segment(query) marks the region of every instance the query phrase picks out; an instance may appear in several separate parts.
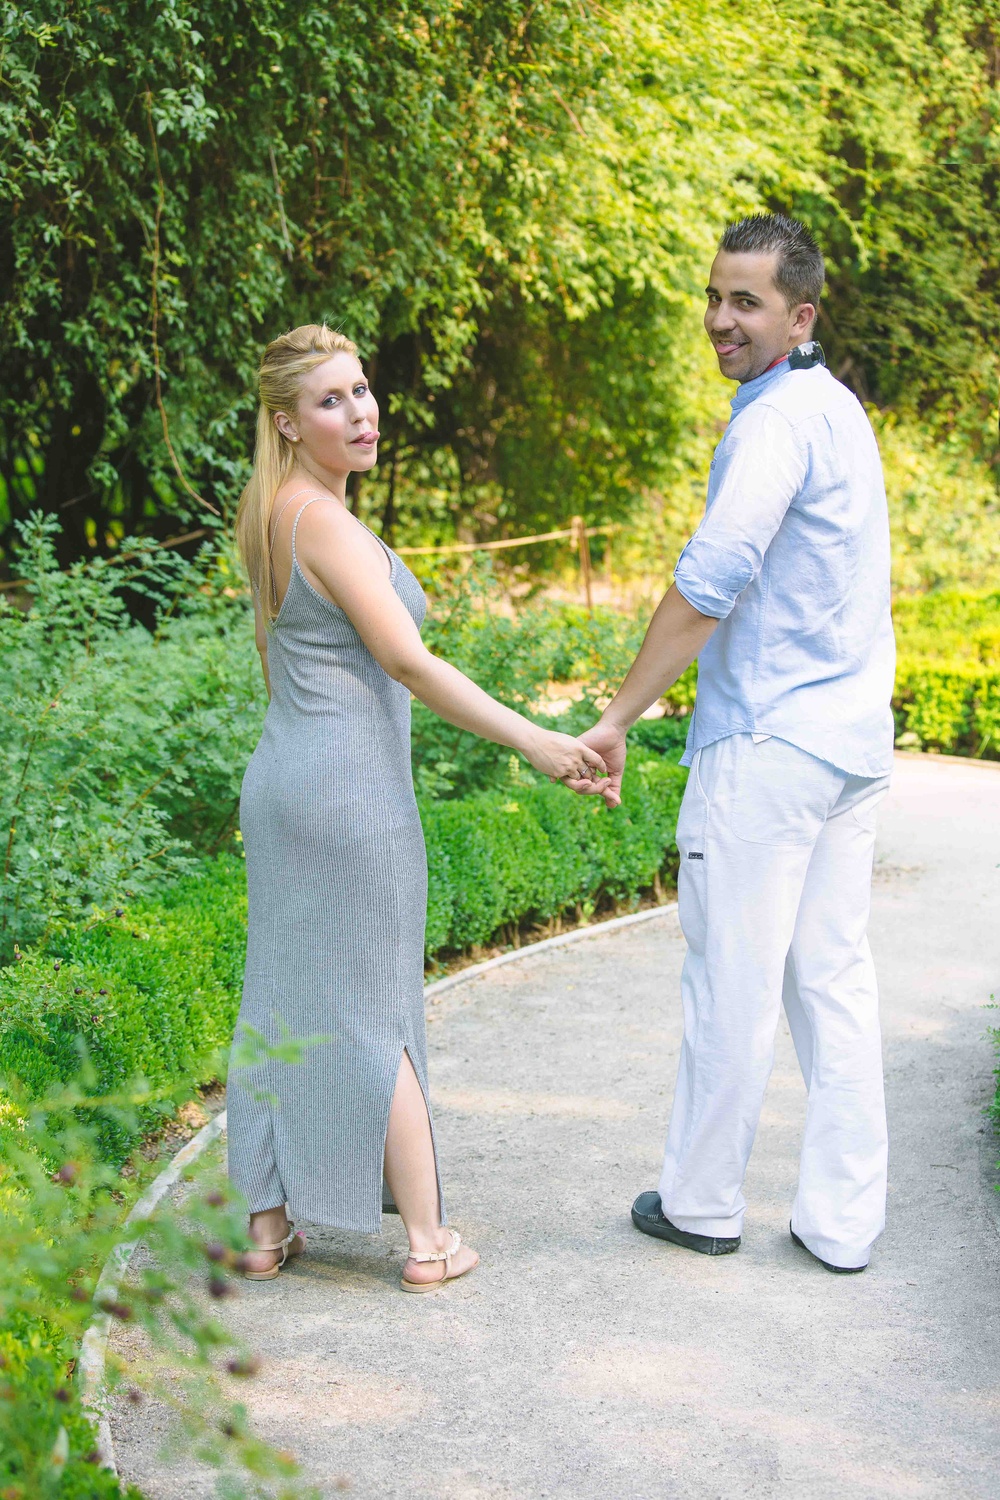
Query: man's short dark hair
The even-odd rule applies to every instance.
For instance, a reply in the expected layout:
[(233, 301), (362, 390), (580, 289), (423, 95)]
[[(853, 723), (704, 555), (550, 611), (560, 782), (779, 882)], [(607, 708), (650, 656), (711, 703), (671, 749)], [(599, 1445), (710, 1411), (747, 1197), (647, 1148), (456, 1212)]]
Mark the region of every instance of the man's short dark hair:
[(804, 303), (818, 307), (825, 280), (825, 269), (822, 255), (810, 231), (799, 221), (777, 213), (752, 215), (726, 225), (718, 250), (732, 253), (779, 254), (774, 279), (789, 308)]

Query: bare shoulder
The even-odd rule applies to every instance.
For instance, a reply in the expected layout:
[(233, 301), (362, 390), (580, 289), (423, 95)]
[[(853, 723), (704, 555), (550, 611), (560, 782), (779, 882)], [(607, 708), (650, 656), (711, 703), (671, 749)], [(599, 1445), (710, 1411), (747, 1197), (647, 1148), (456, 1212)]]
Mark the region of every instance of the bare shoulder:
[(321, 497), (303, 510), (296, 535), (296, 550), (301, 561), (321, 575), (333, 569), (339, 572), (361, 568), (367, 572), (370, 566), (378, 574), (385, 572), (387, 565), (384, 551), (375, 537), (335, 498)]

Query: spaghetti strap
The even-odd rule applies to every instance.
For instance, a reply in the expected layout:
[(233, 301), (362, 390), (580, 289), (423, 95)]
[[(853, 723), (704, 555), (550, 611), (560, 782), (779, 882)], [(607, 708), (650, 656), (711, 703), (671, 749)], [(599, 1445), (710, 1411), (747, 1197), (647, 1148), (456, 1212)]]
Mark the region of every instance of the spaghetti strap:
[(291, 553), (293, 564), (297, 563), (296, 546), (296, 535), (299, 522), (302, 514), (306, 508), (316, 500), (321, 500), (329, 497), (317, 494), (306, 500), (297, 513), (293, 524), (291, 536)]
[[(269, 522), (269, 552), (272, 552), (278, 525), (285, 511), (294, 499), (309, 492), (307, 486), (288, 497), (275, 518)], [(317, 493), (313, 498), (325, 498)]]
[[(273, 548), (278, 526), (285, 511), (291, 503), (302, 495), (308, 493), (308, 487), (304, 487), (287, 498), (277, 515), (269, 525), (270, 530), (268, 556), (272, 600), (275, 607), (278, 606), (277, 590), (275, 584), (273, 570)], [(301, 506), (294, 522), (291, 541), (291, 546), (293, 566), (296, 560), (295, 551), (295, 534), (300, 516), (303, 510), (316, 499), (328, 498), (317, 492)]]

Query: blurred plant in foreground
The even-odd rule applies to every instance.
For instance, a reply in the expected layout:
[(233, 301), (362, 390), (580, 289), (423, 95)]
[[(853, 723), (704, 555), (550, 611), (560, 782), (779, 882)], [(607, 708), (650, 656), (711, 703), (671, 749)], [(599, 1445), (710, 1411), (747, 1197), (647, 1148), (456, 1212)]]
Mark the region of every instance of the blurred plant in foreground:
[[(298, 1471), (292, 1456), (274, 1451), (251, 1432), (245, 1407), (225, 1386), (253, 1378), (259, 1366), (254, 1355), (238, 1345), (215, 1312), (237, 1290), (231, 1273), (239, 1270), (246, 1229), (243, 1206), (214, 1170), (198, 1165), (185, 1174), (187, 1192), (179, 1209), (168, 1204), (126, 1227), (123, 1213), (151, 1166), (137, 1153), (126, 1173), (102, 1161), (99, 1147), (100, 1121), (111, 1119), (132, 1132), (135, 1111), (150, 1102), (151, 1093), (141, 1082), (112, 1094), (94, 1095), (95, 1072), (84, 1053), (77, 1077), (42, 1100), (32, 1100), (16, 1079), (5, 1079), (0, 1100), (0, 1205), (4, 1218), (4, 1253), (0, 1260), (0, 1494), (7, 1500), (93, 1500), (120, 1494), (116, 1476), (102, 1466), (94, 1423), (84, 1409), (80, 1380), (74, 1377), (80, 1344), (96, 1310), (135, 1330), (145, 1353), (126, 1362), (108, 1346), (107, 1391), (123, 1388), (130, 1403), (162, 1402), (173, 1412), (174, 1443), (182, 1442), (185, 1453), (217, 1469), (218, 1493), (226, 1499), (303, 1500), (314, 1492), (293, 1481)], [(149, 1252), (112, 1296), (95, 1295), (102, 1266), (117, 1246), (140, 1238)]]

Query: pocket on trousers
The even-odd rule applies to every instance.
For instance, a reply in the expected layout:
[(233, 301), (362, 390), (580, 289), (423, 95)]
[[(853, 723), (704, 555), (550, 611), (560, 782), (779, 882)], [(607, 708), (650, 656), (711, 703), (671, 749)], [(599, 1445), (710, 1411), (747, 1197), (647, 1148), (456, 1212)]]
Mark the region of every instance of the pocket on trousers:
[(776, 737), (754, 744), (750, 735), (741, 736), (741, 746), (734, 787), (730, 824), (732, 833), (742, 841), (771, 846), (799, 846), (814, 843), (843, 784), (843, 774), (819, 759)]
[(695, 753), (679, 811), (675, 837), (682, 864), (691, 855), (704, 856), (707, 815), (707, 800), (700, 778), (699, 765), (702, 754), (700, 750)]
[(876, 833), (878, 809), (889, 790), (889, 779), (873, 782), (868, 791), (860, 797), (850, 808), (854, 820), (869, 833)]
[(700, 762), (703, 751), (697, 751), (694, 757), (678, 816), (676, 839), (679, 856), (678, 895), (679, 921), (689, 948), (696, 953), (704, 953), (706, 936), (705, 879), (705, 856), (708, 814), (708, 801), (700, 778)]

